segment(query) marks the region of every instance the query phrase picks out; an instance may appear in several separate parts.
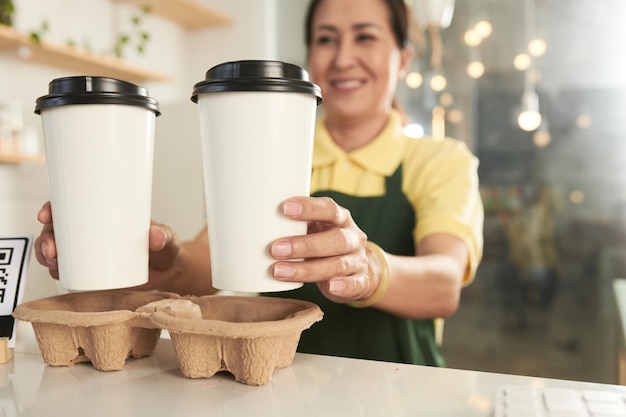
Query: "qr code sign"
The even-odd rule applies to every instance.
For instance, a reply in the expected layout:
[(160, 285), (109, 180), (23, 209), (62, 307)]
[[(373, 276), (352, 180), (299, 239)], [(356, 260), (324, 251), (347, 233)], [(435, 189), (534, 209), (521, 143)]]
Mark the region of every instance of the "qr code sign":
[(0, 248), (0, 265), (9, 265), (11, 261), (13, 250), (13, 248)]
[(0, 336), (5, 337), (11, 337), (9, 348), (14, 340), (14, 330), (12, 314), (14, 310), (21, 301), (26, 273), (30, 256), (32, 236), (0, 236)]

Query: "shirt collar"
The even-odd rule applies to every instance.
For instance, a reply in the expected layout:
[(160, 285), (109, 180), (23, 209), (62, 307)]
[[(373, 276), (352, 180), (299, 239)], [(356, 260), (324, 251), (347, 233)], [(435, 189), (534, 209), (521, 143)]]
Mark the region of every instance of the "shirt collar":
[(348, 153), (338, 147), (331, 137), (325, 125), (325, 119), (323, 115), (317, 122), (315, 136), (313, 167), (319, 167), (333, 164), (339, 161), (350, 161), (360, 166), (364, 169), (386, 176), (390, 175), (396, 170), (402, 159), (406, 143), (402, 130), (401, 120), (397, 111), (392, 110), (389, 115), (388, 122), (379, 135), (367, 145)]

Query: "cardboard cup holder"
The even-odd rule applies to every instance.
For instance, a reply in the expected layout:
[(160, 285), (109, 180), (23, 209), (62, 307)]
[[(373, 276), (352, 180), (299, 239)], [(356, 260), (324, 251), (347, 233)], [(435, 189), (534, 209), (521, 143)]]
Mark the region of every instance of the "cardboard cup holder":
[(128, 357), (141, 358), (153, 354), (163, 329), (169, 332), (181, 372), (187, 378), (209, 378), (221, 371), (228, 371), (240, 382), (251, 385), (263, 385), (269, 382), (275, 369), (289, 366), (293, 360), (301, 333), (323, 317), (320, 306), (301, 300), (256, 296), (211, 295), (199, 297), (178, 295), (173, 293), (123, 290), (108, 290), (64, 294), (23, 303), (16, 308), (13, 315), (17, 319), (31, 322), (44, 362), (51, 366), (70, 366), (82, 362), (90, 362), (97, 370), (110, 371), (122, 369)]

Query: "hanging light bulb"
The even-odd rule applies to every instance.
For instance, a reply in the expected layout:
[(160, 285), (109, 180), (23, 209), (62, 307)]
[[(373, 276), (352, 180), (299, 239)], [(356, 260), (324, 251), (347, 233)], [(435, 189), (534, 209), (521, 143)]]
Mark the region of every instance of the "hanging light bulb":
[(536, 92), (532, 90), (527, 90), (522, 96), (522, 104), (521, 111), (517, 119), (518, 124), (521, 129), (527, 131), (534, 131), (540, 126), (542, 118), (539, 112), (539, 101)]
[(441, 69), (443, 57), (443, 41), (440, 33), (450, 25), (454, 11), (455, 0), (406, 0), (406, 2), (412, 5), (413, 14), (419, 26), (429, 34), (430, 46), (430, 65), (432, 69), (437, 70)]
[(413, 10), (417, 21), (422, 28), (426, 29), (430, 26), (436, 26), (445, 29), (450, 25), (454, 10), (455, 0), (412, 0), (412, 10)]
[(445, 138), (445, 110), (442, 106), (436, 105), (432, 111), (432, 136), (434, 140), (440, 141)]

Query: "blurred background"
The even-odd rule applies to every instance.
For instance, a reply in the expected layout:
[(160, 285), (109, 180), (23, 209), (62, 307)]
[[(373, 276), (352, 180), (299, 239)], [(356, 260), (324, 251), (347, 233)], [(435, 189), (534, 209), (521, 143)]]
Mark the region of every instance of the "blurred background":
[[(485, 256), (474, 284), (464, 290), (461, 310), (446, 324), (444, 347), (450, 366), (611, 383), (616, 377), (616, 356), (609, 354), (615, 346), (613, 279), (626, 276), (625, 214), (626, 204), (626, 138), (623, 123), (626, 106), (626, 57), (618, 51), (626, 39), (626, 31), (621, 21), (626, 15), (626, 4), (619, 1), (552, 0), (492, 1), (457, 1), (449, 28), (441, 30), (443, 55), (440, 68), (433, 68), (420, 59), (415, 69), (425, 75), (423, 85), (416, 90), (404, 89), (404, 99), (411, 115), (428, 133), (428, 116), (439, 110), (445, 127), (446, 134), (469, 142), (481, 162), (479, 174), (485, 206)], [(444, 75), (449, 82), (441, 92), (431, 83), (434, 76)]]
[[(416, 137), (446, 135), (465, 141), (480, 159), (479, 173), (485, 208), (485, 254), (474, 283), (463, 291), (460, 311), (445, 323), (443, 347), (449, 367), (611, 383), (619, 379), (616, 349), (622, 335), (616, 330), (616, 310), (612, 284), (614, 279), (626, 276), (626, 55), (622, 52), (626, 39), (626, 2), (613, 0), (411, 0), (419, 35), (415, 40), (418, 56), (398, 95), (410, 121), (406, 131)], [(298, 50), (284, 44), (288, 58), (306, 64)], [(296, 12), (281, 8), (282, 18), (289, 21)], [(298, 31), (296, 23), (288, 32)]]

